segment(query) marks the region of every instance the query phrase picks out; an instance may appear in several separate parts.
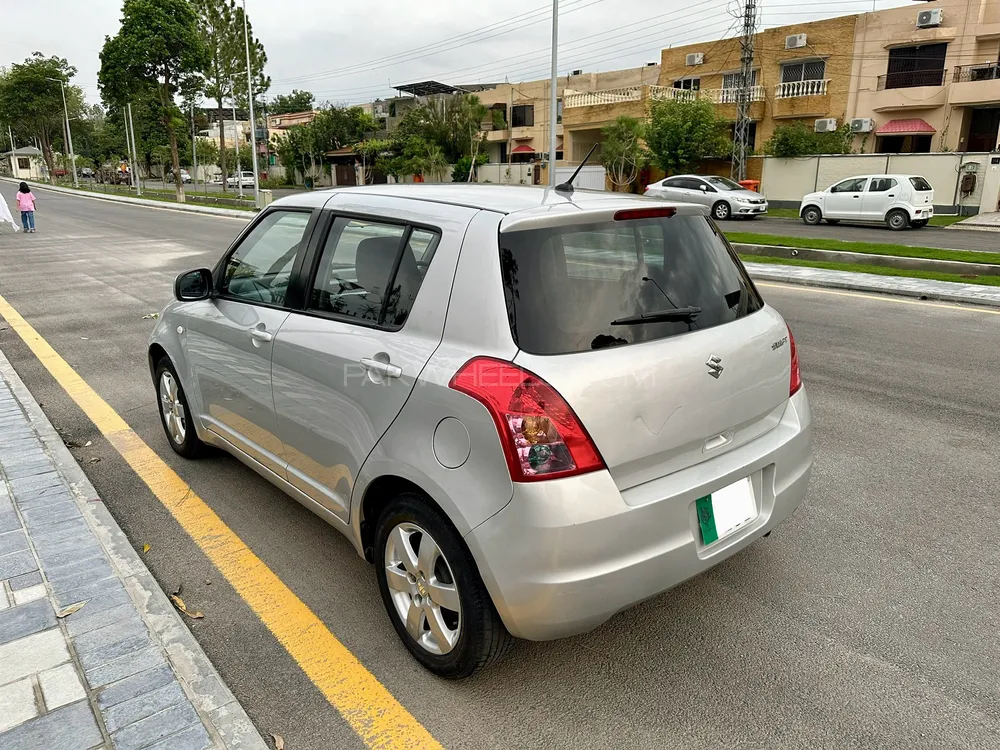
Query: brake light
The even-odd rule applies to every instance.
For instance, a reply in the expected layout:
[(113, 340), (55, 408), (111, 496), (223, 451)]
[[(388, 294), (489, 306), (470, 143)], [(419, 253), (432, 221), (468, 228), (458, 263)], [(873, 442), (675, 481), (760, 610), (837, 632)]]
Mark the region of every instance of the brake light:
[(791, 357), (790, 396), (798, 392), (802, 386), (798, 353), (796, 343), (790, 327), (788, 327), (788, 331)]
[(673, 217), (676, 213), (676, 209), (672, 207), (661, 207), (657, 208), (627, 209), (617, 211), (613, 217), (615, 221), (635, 220), (657, 218), (668, 218)]
[(604, 468), (604, 462), (591, 438), (569, 405), (552, 387), (539, 377), (508, 362), (482, 357), (471, 359), (452, 379), (449, 386), (474, 398), (485, 406), (495, 422), (513, 482), (527, 482), (578, 475)]

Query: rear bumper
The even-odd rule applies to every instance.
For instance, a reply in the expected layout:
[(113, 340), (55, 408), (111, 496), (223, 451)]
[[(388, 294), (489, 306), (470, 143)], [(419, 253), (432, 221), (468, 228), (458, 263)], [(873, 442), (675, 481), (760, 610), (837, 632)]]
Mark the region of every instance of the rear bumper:
[[(514, 497), (508, 506), (468, 534), (466, 539), (502, 619), (513, 635), (530, 640), (545, 640), (574, 635), (594, 628), (621, 610), (663, 592), (721, 562), (770, 531), (795, 510), (805, 495), (812, 464), (810, 410), (804, 388), (792, 398), (778, 426), (758, 439), (717, 458), (630, 489), (622, 497), (607, 470), (565, 480), (515, 485)], [(695, 500), (749, 475), (752, 480), (760, 514), (753, 522), (711, 545), (702, 545), (695, 508)]]

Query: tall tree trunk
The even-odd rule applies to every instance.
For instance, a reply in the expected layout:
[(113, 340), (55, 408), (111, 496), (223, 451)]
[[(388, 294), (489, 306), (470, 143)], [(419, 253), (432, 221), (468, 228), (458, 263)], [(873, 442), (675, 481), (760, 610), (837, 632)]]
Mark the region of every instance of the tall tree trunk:
[(227, 160), (225, 140), (224, 121), (224, 111), (221, 97), (217, 99), (217, 116), (219, 125), (220, 147), (220, 167), (222, 171), (222, 189), (223, 193), (227, 192)]
[(50, 184), (55, 185), (56, 180), (54, 172), (55, 168), (54, 159), (52, 148), (48, 133), (46, 131), (42, 131), (40, 139), (43, 155), (43, 160), (45, 161), (48, 171)]
[(179, 152), (177, 139), (171, 115), (170, 107), (172, 96), (169, 85), (169, 80), (165, 79), (164, 83), (159, 85), (162, 110), (162, 121), (169, 139), (176, 194), (178, 203), (185, 203), (185, 197), (180, 169)]

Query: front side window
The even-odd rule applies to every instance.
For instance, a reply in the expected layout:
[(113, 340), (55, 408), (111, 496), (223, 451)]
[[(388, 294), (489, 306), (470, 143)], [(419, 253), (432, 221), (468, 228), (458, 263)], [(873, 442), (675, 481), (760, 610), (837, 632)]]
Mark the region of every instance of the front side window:
[(439, 240), (437, 233), (422, 229), (408, 231), (407, 227), (366, 220), (341, 217), (336, 219), (326, 241), (309, 299), (309, 310), (352, 318), (369, 324), (397, 328), (405, 324)]
[(891, 189), (895, 188), (898, 184), (895, 179), (889, 178), (873, 178), (870, 185), (869, 184), (868, 192), (886, 192)]
[(267, 214), (251, 231), (227, 260), (222, 281), (222, 294), (249, 302), (276, 305), (284, 304), (295, 258), (299, 251), (310, 219), (310, 212), (274, 211)]
[(696, 91), (700, 90), (700, 78), (685, 78), (674, 81), (673, 88), (683, 90)]
[[(742, 82), (742, 72), (723, 73), (723, 80), (722, 89), (727, 90), (737, 90), (741, 88)], [(757, 86), (758, 69), (751, 70), (751, 86)]]
[(868, 178), (851, 178), (835, 185), (831, 189), (831, 193), (846, 193), (863, 191), (867, 182)]
[(704, 179), (712, 185), (727, 190), (739, 190), (743, 188), (736, 182), (720, 176), (709, 176)]

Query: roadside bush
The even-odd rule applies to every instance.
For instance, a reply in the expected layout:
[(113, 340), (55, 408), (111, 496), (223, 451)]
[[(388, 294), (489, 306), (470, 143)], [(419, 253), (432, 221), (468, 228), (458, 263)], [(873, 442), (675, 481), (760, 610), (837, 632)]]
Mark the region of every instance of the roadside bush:
[(268, 178), (260, 181), (260, 188), (263, 189), (273, 190), (285, 188), (293, 186), (293, 182), (287, 178)]

